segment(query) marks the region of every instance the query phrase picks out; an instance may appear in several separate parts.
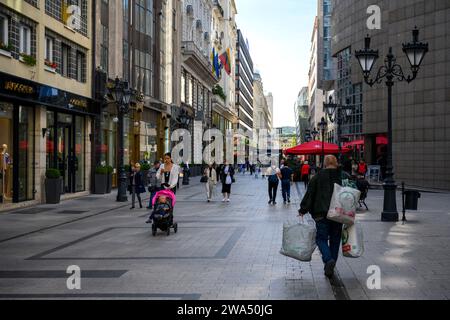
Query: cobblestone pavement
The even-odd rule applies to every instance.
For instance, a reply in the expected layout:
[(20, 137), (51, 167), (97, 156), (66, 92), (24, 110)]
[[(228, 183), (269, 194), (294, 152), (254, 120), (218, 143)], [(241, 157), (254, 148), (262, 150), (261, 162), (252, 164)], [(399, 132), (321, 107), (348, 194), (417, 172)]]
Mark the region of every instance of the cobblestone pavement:
[[(363, 224), (365, 252), (363, 257), (358, 259), (341, 259), (338, 263), (338, 269), (350, 299), (411, 299), (415, 300), (450, 299), (450, 193), (422, 193), (419, 203), (419, 212), (407, 211), (407, 223), (389, 223), (381, 222), (381, 214), (383, 202), (383, 192), (370, 190), (367, 203), (371, 211), (359, 213), (358, 220)], [(367, 271), (368, 267), (374, 265), (381, 269), (381, 290), (369, 290), (366, 284), (369, 275)], [(402, 216), (401, 198), (399, 195), (397, 202), (399, 212)]]
[[(163, 232), (152, 238), (150, 226), (145, 224), (148, 214), (146, 210), (130, 211), (129, 204), (119, 205), (114, 200), (114, 195), (104, 196), (93, 195), (75, 200), (66, 201), (57, 206), (47, 205), (0, 215), (0, 298), (79, 298), (100, 299), (104, 298), (137, 299), (264, 299), (287, 300), (310, 299), (340, 299), (344, 297), (339, 286), (333, 287), (323, 274), (323, 266), (317, 251), (311, 263), (302, 263), (280, 255), (283, 221), (296, 218), (302, 189), (293, 188), (293, 204), (284, 206), (280, 194), (277, 207), (267, 206), (267, 181), (239, 175), (233, 189), (232, 203), (222, 203), (219, 194), (211, 204), (206, 202), (203, 185), (192, 179), (192, 185), (180, 190), (175, 213), (179, 226), (179, 232), (168, 237)], [(78, 265), (82, 271), (81, 290), (67, 290), (66, 283), (68, 275), (65, 271), (69, 265)]]

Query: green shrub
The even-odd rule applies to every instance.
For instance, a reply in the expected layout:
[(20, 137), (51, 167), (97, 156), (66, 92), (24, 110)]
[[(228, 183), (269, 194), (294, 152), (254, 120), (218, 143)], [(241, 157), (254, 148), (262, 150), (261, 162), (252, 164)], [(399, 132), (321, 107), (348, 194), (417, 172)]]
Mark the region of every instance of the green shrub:
[(114, 170), (112, 166), (106, 166), (107, 170), (107, 172), (108, 174), (112, 174)]
[(212, 91), (214, 95), (218, 95), (219, 96), (224, 100), (226, 100), (226, 95), (223, 90), (223, 89), (220, 85), (216, 85), (214, 86)]
[(103, 166), (97, 166), (95, 170), (95, 174), (103, 175), (107, 175), (108, 173), (108, 168)]
[(37, 65), (36, 64), (36, 58), (30, 55), (24, 54), (26, 53), (21, 53), (20, 56), (22, 57), (23, 61), (26, 65), (33, 66)]
[(45, 175), (47, 179), (59, 179), (61, 176), (61, 174), (59, 170), (57, 169), (49, 168), (48, 170), (47, 168)]
[(146, 163), (144, 163), (143, 165), (142, 163), (141, 170), (143, 171), (147, 171), (151, 169), (151, 168), (150, 164)]

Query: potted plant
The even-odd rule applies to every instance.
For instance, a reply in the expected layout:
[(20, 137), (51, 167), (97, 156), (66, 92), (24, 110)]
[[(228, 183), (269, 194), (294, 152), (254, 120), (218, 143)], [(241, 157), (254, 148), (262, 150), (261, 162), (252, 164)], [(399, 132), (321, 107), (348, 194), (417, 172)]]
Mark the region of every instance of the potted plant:
[(13, 50), (13, 46), (10, 44), (7, 45), (2, 42), (0, 42), (0, 54), (5, 55), (3, 56), (11, 57), (11, 51)]
[(107, 190), (107, 182), (108, 170), (106, 166), (99, 166), (95, 168), (94, 187), (94, 194), (106, 194)]
[(29, 55), (25, 53), (20, 53), (20, 57), (19, 60), (29, 66), (35, 66), (36, 64), (36, 58), (31, 55)]
[(46, 59), (44, 62), (45, 64), (45, 69), (51, 72), (56, 72), (57, 64), (54, 62), (52, 62)]
[(112, 189), (112, 178), (113, 170), (114, 170), (112, 166), (106, 166), (107, 172), (107, 183), (106, 192), (107, 194), (111, 193)]
[(62, 180), (60, 171), (57, 169), (47, 169), (45, 174), (46, 178), (45, 181), (45, 185), (46, 203), (49, 204), (56, 204), (60, 203), (60, 198), (62, 191)]

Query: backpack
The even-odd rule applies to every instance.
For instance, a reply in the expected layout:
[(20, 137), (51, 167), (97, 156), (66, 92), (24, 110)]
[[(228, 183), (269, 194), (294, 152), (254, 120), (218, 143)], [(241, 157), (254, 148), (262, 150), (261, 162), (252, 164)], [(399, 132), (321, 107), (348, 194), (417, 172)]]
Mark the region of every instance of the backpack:
[(268, 180), (269, 180), (270, 183), (277, 183), (278, 181), (278, 176), (275, 174), (271, 175), (270, 175)]

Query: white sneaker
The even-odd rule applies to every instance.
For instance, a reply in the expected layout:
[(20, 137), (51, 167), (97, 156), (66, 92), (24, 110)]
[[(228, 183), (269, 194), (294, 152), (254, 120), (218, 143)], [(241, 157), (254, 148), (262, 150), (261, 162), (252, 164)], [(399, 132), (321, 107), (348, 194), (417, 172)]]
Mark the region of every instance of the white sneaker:
[(226, 201), (225, 197), (222, 201), (222, 202), (226, 202)]
[(228, 199), (227, 198), (226, 202), (230, 202), (232, 200)]

